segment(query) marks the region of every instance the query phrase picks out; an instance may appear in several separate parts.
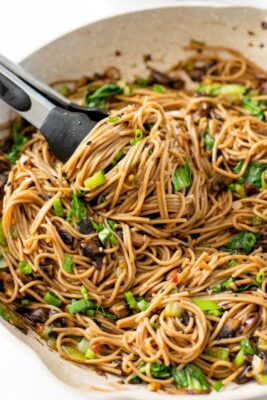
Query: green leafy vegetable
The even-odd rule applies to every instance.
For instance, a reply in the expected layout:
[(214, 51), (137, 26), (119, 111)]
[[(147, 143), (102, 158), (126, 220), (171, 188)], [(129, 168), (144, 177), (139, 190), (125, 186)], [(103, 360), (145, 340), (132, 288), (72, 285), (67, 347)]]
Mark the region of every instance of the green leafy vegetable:
[(52, 293), (49, 291), (47, 291), (44, 296), (44, 301), (49, 304), (54, 306), (59, 307), (62, 303), (62, 302), (58, 297), (58, 296), (53, 293)]
[(250, 342), (249, 338), (245, 338), (240, 341), (240, 345), (244, 352), (244, 355), (254, 355), (256, 353)]
[(13, 144), (10, 151), (6, 155), (6, 156), (9, 161), (11, 165), (14, 165), (18, 159), (21, 151), (23, 147), (27, 142), (28, 140), (25, 136), (20, 133), (22, 129), (22, 122), (23, 121), (17, 120), (13, 122), (12, 127), (12, 134)]
[(232, 251), (236, 252), (243, 251), (247, 254), (251, 253), (256, 243), (257, 239), (257, 235), (251, 232), (244, 231), (235, 235), (223, 248), (224, 249), (228, 251)]
[(84, 187), (85, 187), (90, 190), (95, 188), (105, 183), (106, 179), (105, 176), (104, 171), (101, 170), (97, 172), (89, 178), (84, 181)]
[[(267, 164), (266, 164), (253, 161), (248, 164), (248, 165), (245, 172), (236, 182), (239, 184), (251, 183), (252, 184), (257, 188), (261, 188), (262, 186), (262, 176), (265, 171), (267, 171)], [(241, 160), (234, 169), (234, 171), (237, 175), (241, 170), (244, 163), (244, 162), (245, 161)]]
[(91, 224), (95, 231), (96, 230), (98, 232), (99, 232), (104, 229), (104, 225), (102, 223), (98, 223), (92, 220), (91, 219)]
[(66, 254), (64, 257), (64, 258), (62, 266), (64, 270), (68, 273), (72, 273), (73, 271), (73, 259), (70, 255)]
[(140, 384), (142, 381), (139, 377), (138, 375), (133, 375), (131, 379), (129, 381), (130, 384)]
[(117, 316), (116, 315), (109, 312), (108, 310), (101, 306), (97, 306), (96, 311), (97, 316), (101, 316), (105, 318), (111, 319), (112, 320), (116, 320), (117, 318)]
[(218, 304), (211, 300), (207, 300), (202, 298), (192, 298), (191, 301), (196, 305), (203, 311), (208, 315), (219, 316), (222, 314), (222, 310), (220, 306), (218, 306)]
[(175, 367), (171, 367), (171, 373), (174, 378), (176, 383), (179, 388), (185, 388), (190, 390), (209, 391), (209, 385), (205, 376), (202, 370), (193, 364), (187, 364), (184, 368), (179, 370)]
[(207, 150), (212, 151), (214, 143), (214, 138), (207, 133), (204, 136), (204, 143)]
[(158, 84), (154, 84), (152, 88), (153, 91), (157, 93), (162, 93), (160, 94), (166, 93), (167, 90), (166, 89), (163, 85)]
[(169, 368), (163, 363), (152, 363), (151, 368), (151, 376), (157, 379), (166, 379), (170, 377), (171, 375)]
[(118, 95), (123, 93), (123, 88), (122, 88), (115, 83), (109, 83), (104, 85), (99, 88), (93, 93), (92, 94), (88, 93), (86, 95), (85, 101), (88, 107), (93, 108), (91, 107), (101, 108), (105, 108), (105, 99)]
[(174, 188), (176, 192), (187, 188), (191, 186), (192, 180), (191, 170), (188, 162), (186, 162), (185, 165), (177, 167), (174, 174), (172, 178), (172, 182), (174, 186)]
[(62, 206), (61, 201), (59, 198), (55, 198), (53, 202), (53, 206), (54, 210), (56, 216), (59, 217), (64, 218), (64, 211)]
[(237, 292), (244, 292), (250, 290), (255, 290), (259, 287), (258, 283), (254, 282), (246, 285), (239, 286), (236, 291)]
[(236, 84), (224, 84), (214, 83), (210, 83), (208, 84), (202, 84), (197, 88), (197, 92), (208, 96), (215, 97), (221, 95), (231, 102), (235, 102), (242, 98), (242, 95), (245, 93), (246, 89), (244, 86)]
[(76, 192), (75, 191), (72, 195), (72, 199), (71, 203), (73, 216), (75, 216), (76, 222), (77, 223), (79, 223), (82, 219), (86, 218), (88, 212), (86, 204), (83, 200), (79, 198), (79, 194)]
[(266, 100), (261, 101), (259, 100), (254, 99), (248, 96), (243, 96), (243, 98), (242, 107), (252, 115), (261, 120), (265, 119), (264, 118), (264, 112), (266, 109), (267, 103), (266, 105)]
[(21, 272), (25, 275), (28, 275), (32, 273), (33, 271), (31, 265), (30, 265), (25, 261), (21, 260), (20, 262), (19, 260), (18, 267), (20, 271)]
[(135, 137), (130, 140), (130, 145), (134, 145), (143, 139), (144, 135), (143, 136), (143, 131), (139, 128), (138, 127), (135, 131)]
[(218, 293), (222, 292), (226, 290), (231, 290), (231, 285), (235, 280), (236, 279), (231, 277), (226, 280), (218, 284), (213, 286), (212, 288), (213, 292)]

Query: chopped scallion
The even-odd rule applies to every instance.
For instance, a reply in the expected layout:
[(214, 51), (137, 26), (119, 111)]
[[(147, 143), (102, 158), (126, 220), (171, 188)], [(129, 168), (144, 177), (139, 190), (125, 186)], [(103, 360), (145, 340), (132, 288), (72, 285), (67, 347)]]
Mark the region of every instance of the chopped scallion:
[(97, 172), (89, 178), (84, 181), (84, 187), (91, 190), (95, 188), (104, 184), (106, 180), (104, 172), (101, 170)]
[(21, 272), (25, 275), (28, 275), (32, 273), (33, 271), (31, 265), (29, 264), (25, 261), (21, 260), (20, 262), (19, 260), (18, 267), (20, 271)]
[(89, 347), (85, 354), (85, 357), (89, 359), (95, 359), (96, 357), (96, 355), (94, 351)]
[(130, 308), (137, 308), (137, 302), (132, 292), (130, 291), (124, 293), (124, 296)]
[(134, 145), (143, 139), (144, 135), (143, 136), (143, 131), (139, 128), (138, 127), (135, 131), (135, 137), (130, 140), (130, 145)]
[(158, 84), (154, 84), (152, 88), (153, 91), (157, 93), (162, 93), (160, 94), (166, 93), (167, 90), (166, 89), (163, 85)]
[(123, 152), (120, 150), (115, 154), (114, 158), (111, 163), (112, 166), (115, 166), (122, 157), (123, 156)]
[(49, 304), (54, 306), (59, 307), (62, 303), (62, 302), (55, 294), (48, 291), (47, 291), (45, 295), (44, 296), (44, 301)]
[(68, 273), (72, 273), (73, 271), (73, 259), (70, 255), (66, 254), (64, 257), (64, 258), (62, 266), (64, 270)]
[(260, 284), (265, 280), (266, 276), (264, 271), (259, 271), (256, 275), (256, 281), (259, 285)]
[(119, 117), (115, 115), (116, 116), (109, 116), (108, 118), (108, 122), (111, 123), (119, 121)]
[(185, 165), (177, 167), (174, 174), (172, 178), (173, 185), (176, 192), (187, 188), (191, 186), (192, 181), (191, 170), (188, 162), (186, 162)]
[(207, 314), (215, 316), (219, 316), (222, 314), (222, 310), (220, 306), (218, 306), (218, 304), (211, 300), (208, 300), (200, 298), (192, 298), (191, 301), (196, 305), (203, 311)]
[(53, 206), (54, 210), (56, 216), (62, 218), (64, 217), (64, 212), (61, 202), (60, 198), (55, 198), (53, 202)]

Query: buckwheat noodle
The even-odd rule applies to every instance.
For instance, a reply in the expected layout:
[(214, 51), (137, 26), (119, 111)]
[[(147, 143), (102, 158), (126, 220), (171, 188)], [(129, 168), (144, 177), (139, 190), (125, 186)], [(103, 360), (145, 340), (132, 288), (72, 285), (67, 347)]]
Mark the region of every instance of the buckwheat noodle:
[[(220, 379), (224, 385), (239, 378), (247, 367), (245, 381), (253, 377), (249, 357), (240, 365), (234, 362), (243, 338), (248, 338), (259, 351), (267, 350), (267, 297), (266, 290), (267, 256), (266, 249), (267, 191), (263, 188), (242, 196), (226, 187), (242, 177), (251, 162), (267, 163), (267, 126), (265, 118), (259, 119), (237, 102), (222, 95), (214, 96), (196, 93), (190, 86), (182, 89), (167, 88), (162, 94), (150, 87), (133, 87), (132, 91), (116, 95), (108, 105), (113, 119), (107, 118), (98, 123), (64, 165), (55, 158), (39, 132), (34, 133), (26, 145), (18, 162), (11, 168), (5, 190), (2, 224), (9, 248), (2, 250), (8, 269), (8, 289), (0, 293), (0, 302), (14, 305), (17, 311), (27, 315), (41, 309), (45, 316), (38, 321), (37, 329), (49, 328), (49, 338), (54, 337), (57, 351), (66, 359), (121, 376), (129, 383), (134, 378), (148, 384), (150, 389), (172, 393), (191, 392), (188, 388), (178, 387), (172, 374), (157, 377), (152, 366), (164, 364), (168, 371), (175, 366), (181, 371), (189, 362), (204, 371), (210, 385)], [(235, 51), (219, 47), (211, 47), (195, 44), (196, 53), (167, 71), (170, 76), (182, 76), (199, 65), (207, 67), (199, 80), (210, 83), (236, 84), (255, 91), (253, 99), (258, 103), (267, 100), (267, 95), (259, 89), (267, 77), (263, 70)], [(113, 242), (108, 239), (104, 246), (98, 239), (99, 232), (81, 233), (75, 219), (65, 217), (71, 209), (73, 192), (80, 194), (82, 201), (86, 202), (89, 219), (110, 231), (110, 219), (117, 227), (112, 230)], [(100, 313), (91, 316), (83, 312), (71, 314), (68, 308), (73, 299), (82, 300), (81, 285), (86, 288), (89, 299), (117, 318), (113, 319)], [(227, 244), (237, 234), (243, 231), (257, 235), (257, 242), (251, 252), (227, 251)], [(176, 170), (187, 163), (191, 172), (191, 185), (176, 191), (172, 181)], [(87, 339), (94, 356), (77, 359), (77, 354), (68, 350), (77, 346), (83, 338)], [(98, 265), (82, 252), (80, 243), (88, 241), (98, 245)], [(92, 189), (85, 188), (84, 181), (100, 170), (105, 172), (105, 183)], [(130, 291), (137, 298), (143, 297), (148, 305), (142, 310), (128, 306), (124, 294)], [(212, 300), (222, 312), (209, 313), (194, 302), (194, 298)], [(86, 90), (86, 84), (75, 82), (72, 98), (81, 103)], [(58, 306), (44, 302), (46, 292), (52, 293), (62, 303)], [(22, 259), (32, 267), (32, 274), (23, 274), (17, 266)], [(64, 211), (64, 218), (55, 215), (53, 204), (59, 198)], [(72, 256), (73, 270), (67, 273), (63, 266), (65, 254)], [(213, 149), (207, 149), (203, 132), (208, 132), (213, 141)], [(211, 349), (226, 348), (229, 356), (220, 358)], [(129, 143), (139, 128), (144, 136), (133, 145)], [(228, 287), (217, 291), (212, 289), (230, 279)], [(260, 284), (255, 283), (259, 272), (264, 276)], [(27, 306), (21, 307), (23, 297), (30, 300)], [(94, 80), (97, 87), (104, 83), (100, 78)], [(235, 168), (242, 159), (243, 163), (238, 172)], [(60, 232), (72, 238), (68, 243)], [(120, 160), (111, 164), (119, 152)]]

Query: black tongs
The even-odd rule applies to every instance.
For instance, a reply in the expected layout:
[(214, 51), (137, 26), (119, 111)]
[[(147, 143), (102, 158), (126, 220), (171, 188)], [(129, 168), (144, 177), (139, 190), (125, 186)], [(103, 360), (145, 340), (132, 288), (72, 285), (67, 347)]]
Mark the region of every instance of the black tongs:
[(28, 73), (20, 66), (8, 60), (4, 56), (0, 55), (0, 98), (41, 132), (47, 141), (51, 149), (58, 159), (64, 162), (67, 161), (84, 138), (100, 120), (108, 115), (103, 110), (85, 108), (73, 103), (51, 88)]

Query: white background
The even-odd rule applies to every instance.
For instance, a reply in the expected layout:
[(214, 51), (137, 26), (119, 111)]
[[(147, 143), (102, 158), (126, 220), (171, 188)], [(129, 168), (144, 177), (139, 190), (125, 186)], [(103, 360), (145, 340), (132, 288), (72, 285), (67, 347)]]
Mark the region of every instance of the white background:
[[(43, 45), (61, 35), (82, 25), (120, 13), (150, 7), (154, 5), (168, 4), (172, 1), (160, 0), (0, 0), (1, 7), (0, 34), (0, 52), (14, 61), (18, 61)], [(17, 399), (24, 400), (73, 400), (74, 396), (71, 390), (55, 379), (51, 379), (50, 374), (29, 348), (19, 343), (15, 338), (8, 334), (4, 327), (0, 323), (0, 400), (13, 400)], [(222, 0), (223, 4), (238, 4), (256, 6), (267, 6), (267, 0), (246, 0), (240, 1)], [(44, 384), (40, 387), (33, 383), (39, 381), (42, 375)], [(198, 3), (198, 1), (186, 1), (182, 3)], [(177, 0), (171, 3), (181, 3)], [(215, 3), (210, 0), (205, 3)]]

